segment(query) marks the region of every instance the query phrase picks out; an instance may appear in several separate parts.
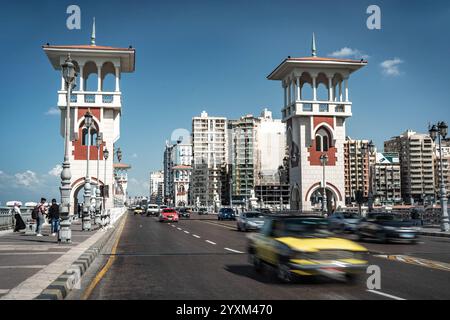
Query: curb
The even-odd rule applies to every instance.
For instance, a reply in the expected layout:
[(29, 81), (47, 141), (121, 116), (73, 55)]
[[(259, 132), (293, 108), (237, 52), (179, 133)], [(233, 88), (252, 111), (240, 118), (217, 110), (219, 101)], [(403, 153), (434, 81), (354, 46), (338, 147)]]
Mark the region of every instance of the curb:
[(440, 232), (435, 232), (429, 231), (431, 232), (424, 231), (419, 232), (420, 235), (430, 236), (441, 237), (445, 237), (450, 238), (450, 233)]
[[(37, 296), (34, 300), (64, 300), (72, 289), (77, 287), (80, 283), (83, 275), (99, 254), (105, 245), (110, 239), (117, 229), (114, 228), (106, 234), (87, 250), (61, 275)], [(125, 214), (116, 221), (119, 222), (124, 218)]]

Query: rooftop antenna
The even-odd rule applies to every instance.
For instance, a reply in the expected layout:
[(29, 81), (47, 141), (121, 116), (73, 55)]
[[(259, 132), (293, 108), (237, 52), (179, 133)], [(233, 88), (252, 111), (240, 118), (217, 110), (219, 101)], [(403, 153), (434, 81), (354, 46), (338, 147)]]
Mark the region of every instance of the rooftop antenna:
[(95, 16), (93, 19), (93, 26), (91, 38), (91, 45), (94, 46), (96, 45), (96, 35), (95, 20)]
[(312, 40), (312, 56), (315, 57), (317, 56), (316, 43), (315, 37), (315, 33), (313, 31)]

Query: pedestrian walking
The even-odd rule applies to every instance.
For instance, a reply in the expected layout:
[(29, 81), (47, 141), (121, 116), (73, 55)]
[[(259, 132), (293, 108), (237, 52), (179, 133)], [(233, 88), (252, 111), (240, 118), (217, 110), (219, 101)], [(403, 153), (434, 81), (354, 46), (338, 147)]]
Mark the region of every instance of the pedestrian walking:
[(45, 198), (41, 198), (41, 200), (39, 204), (37, 205), (36, 225), (36, 232), (38, 237), (43, 236), (41, 232), (42, 232), (42, 224), (44, 223), (45, 215), (45, 206), (46, 200)]
[(16, 202), (14, 205), (13, 210), (14, 217), (15, 221), (15, 225), (14, 232), (17, 232), (26, 228), (26, 226), (23, 220), (21, 215), (20, 204)]
[(52, 203), (49, 209), (49, 213), (48, 216), (50, 220), (52, 237), (53, 235), (54, 237), (59, 230), (60, 217), (59, 208), (59, 207), (56, 201), (56, 199), (52, 199)]

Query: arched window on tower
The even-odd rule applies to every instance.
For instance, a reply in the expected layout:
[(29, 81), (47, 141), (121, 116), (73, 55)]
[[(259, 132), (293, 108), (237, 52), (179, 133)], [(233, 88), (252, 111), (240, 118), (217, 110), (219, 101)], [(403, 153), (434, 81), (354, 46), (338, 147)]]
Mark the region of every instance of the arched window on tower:
[(322, 127), (317, 132), (315, 138), (316, 147), (316, 151), (321, 152), (326, 152), (328, 151), (330, 147), (330, 143), (331, 139), (328, 130)]
[[(97, 133), (97, 129), (95, 128), (91, 128), (90, 131), (90, 135), (91, 139), (90, 142), (90, 146), (94, 146), (96, 145)], [(87, 146), (88, 138), (88, 132), (87, 128), (83, 128), (82, 133), (82, 144), (83, 146)]]

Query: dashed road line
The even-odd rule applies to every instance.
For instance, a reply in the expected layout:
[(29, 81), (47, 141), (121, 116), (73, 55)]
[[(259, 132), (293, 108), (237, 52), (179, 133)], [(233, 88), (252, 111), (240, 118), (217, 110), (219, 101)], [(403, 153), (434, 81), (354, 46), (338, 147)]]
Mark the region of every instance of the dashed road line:
[(209, 240), (205, 240), (206, 242), (212, 244), (212, 245), (216, 245), (216, 243)]
[(185, 230), (184, 233), (189, 234), (190, 232)]
[(201, 238), (200, 236), (193, 234), (193, 237), (198, 238), (198, 239)]
[(182, 229), (178, 227), (177, 229), (181, 231)]
[(396, 296), (381, 292), (382, 291), (372, 290), (367, 290), (367, 292), (369, 292), (383, 296), (389, 298), (396, 300), (405, 300), (407, 299), (401, 298)]
[(223, 248), (226, 250), (231, 252), (243, 254), (245, 252), (243, 252), (236, 250), (228, 248)]

